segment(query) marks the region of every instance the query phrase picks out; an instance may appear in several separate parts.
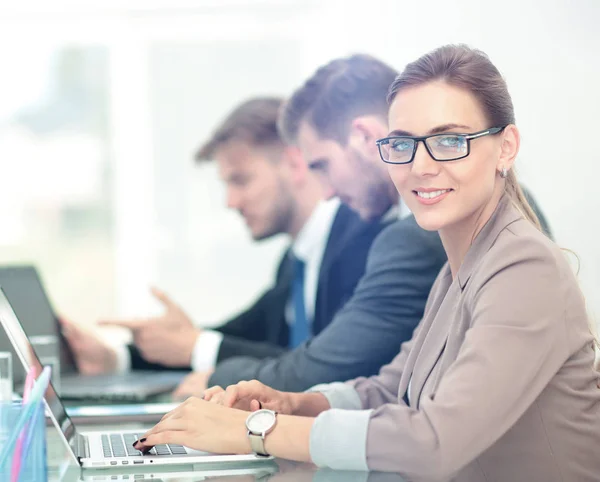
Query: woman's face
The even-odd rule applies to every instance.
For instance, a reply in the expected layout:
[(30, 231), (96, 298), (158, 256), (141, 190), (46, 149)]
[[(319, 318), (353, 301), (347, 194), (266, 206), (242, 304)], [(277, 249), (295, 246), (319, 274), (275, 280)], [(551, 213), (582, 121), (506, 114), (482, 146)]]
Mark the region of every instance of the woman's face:
[[(419, 225), (428, 230), (441, 230), (449, 227), (475, 224), (486, 208), (499, 198), (504, 185), (499, 175), (503, 167), (510, 169), (518, 148), (518, 133), (513, 125), (498, 134), (484, 136), (470, 141), (470, 154), (462, 159), (443, 162), (435, 161), (430, 155), (422, 142), (418, 143), (414, 159), (410, 164), (388, 165), (389, 173), (398, 191), (415, 216)], [(469, 91), (450, 85), (442, 81), (436, 81), (424, 85), (408, 88), (399, 92), (391, 105), (389, 113), (390, 136), (398, 135), (421, 136), (443, 133), (469, 134), (500, 126), (490, 126), (477, 100)], [(447, 145), (448, 139), (436, 138), (444, 148), (459, 150), (459, 146)]]

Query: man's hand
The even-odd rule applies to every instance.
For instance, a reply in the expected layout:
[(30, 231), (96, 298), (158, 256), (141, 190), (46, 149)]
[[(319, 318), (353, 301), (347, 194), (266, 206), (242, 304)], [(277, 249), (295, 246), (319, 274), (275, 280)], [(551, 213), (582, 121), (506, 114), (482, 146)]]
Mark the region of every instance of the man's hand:
[(190, 319), (180, 307), (176, 304), (164, 293), (153, 287), (151, 292), (165, 307), (165, 311), (162, 316), (144, 319), (126, 320), (115, 320), (101, 321), (100, 324), (119, 326), (130, 329), (132, 333), (134, 342), (142, 355), (147, 362), (158, 363), (172, 367), (190, 367), (193, 350), (201, 330), (195, 327)]
[(96, 375), (115, 372), (117, 368), (117, 355), (115, 350), (106, 344), (98, 337), (90, 331), (86, 330), (63, 318), (59, 319), (63, 333), (73, 353), (78, 370), (81, 374), (88, 375)]
[(201, 397), (206, 389), (212, 370), (208, 371), (202, 372), (195, 372), (185, 377), (173, 393), (171, 397), (175, 400), (183, 400), (192, 396)]

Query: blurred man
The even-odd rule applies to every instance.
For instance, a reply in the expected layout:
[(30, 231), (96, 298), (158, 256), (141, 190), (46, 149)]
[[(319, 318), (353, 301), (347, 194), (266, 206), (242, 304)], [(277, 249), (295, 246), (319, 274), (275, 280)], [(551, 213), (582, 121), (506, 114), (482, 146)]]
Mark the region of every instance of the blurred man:
[(276, 123), (282, 100), (275, 98), (256, 98), (242, 104), (227, 117), (196, 155), (199, 161), (215, 159), (218, 165), (219, 173), (227, 188), (227, 206), (240, 212), (254, 240), (262, 240), (281, 233), (288, 234), (292, 240), (291, 248), (285, 253), (278, 268), (275, 285), (260, 297), (252, 307), (214, 330), (202, 330), (164, 293), (154, 289), (154, 295), (165, 305), (165, 313), (160, 317), (141, 320), (110, 321), (105, 323), (132, 329), (134, 344), (128, 347), (110, 348), (91, 335), (67, 323), (66, 332), (81, 371), (85, 373), (102, 373), (129, 369), (194, 368), (203, 378), (220, 362), (234, 355), (242, 355), (258, 359), (275, 356), (300, 345), (323, 330), (352, 293), (364, 270), (369, 247), (383, 225), (378, 222), (365, 222), (337, 199), (323, 201), (319, 181), (308, 169), (297, 148), (288, 146), (280, 138)]
[[(344, 380), (375, 374), (398, 353), (400, 344), (409, 339), (422, 316), (425, 303), (434, 280), (446, 259), (438, 234), (422, 230), (400, 200), (378, 152), (375, 141), (387, 135), (387, 91), (397, 73), (391, 67), (368, 55), (355, 55), (333, 61), (322, 67), (295, 92), (286, 104), (280, 116), (280, 131), (289, 144), (298, 146), (311, 168), (319, 174), (328, 196), (337, 195), (367, 220), (394, 214), (398, 219), (380, 233), (370, 251), (365, 275), (358, 285), (352, 297), (327, 328), (307, 344), (275, 358), (259, 360), (242, 357), (232, 358), (219, 365), (209, 380), (209, 385), (227, 386), (242, 380), (256, 379), (278, 390), (301, 391), (319, 383)], [(194, 390), (192, 384), (187, 384), (188, 394), (199, 394), (204, 387), (199, 379)]]

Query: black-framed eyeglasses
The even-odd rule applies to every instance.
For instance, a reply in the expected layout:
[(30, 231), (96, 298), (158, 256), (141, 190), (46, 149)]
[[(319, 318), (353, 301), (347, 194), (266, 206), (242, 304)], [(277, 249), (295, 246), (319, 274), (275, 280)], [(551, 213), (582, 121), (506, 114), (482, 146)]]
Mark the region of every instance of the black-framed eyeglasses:
[(412, 162), (416, 153), (419, 142), (423, 142), (424, 146), (431, 157), (436, 161), (443, 162), (457, 160), (467, 157), (470, 153), (470, 141), (488, 135), (493, 135), (502, 131), (507, 126), (488, 128), (472, 134), (445, 133), (419, 137), (415, 136), (393, 136), (380, 139), (376, 141), (381, 158), (385, 162), (391, 164), (407, 164)]

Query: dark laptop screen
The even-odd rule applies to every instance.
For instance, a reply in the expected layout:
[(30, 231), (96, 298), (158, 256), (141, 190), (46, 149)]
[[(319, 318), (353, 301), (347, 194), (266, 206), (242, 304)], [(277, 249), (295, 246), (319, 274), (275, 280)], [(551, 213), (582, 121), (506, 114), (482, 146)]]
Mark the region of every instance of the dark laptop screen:
[[(6, 266), (0, 268), (0, 284), (23, 327), (24, 331), (28, 336), (49, 335), (58, 335), (60, 339), (60, 365), (62, 373), (72, 373), (76, 371), (72, 356), (65, 339), (60, 332), (60, 328), (54, 312), (44, 289), (40, 278), (34, 266)], [(11, 351), (11, 345), (5, 336), (0, 336), (0, 351)], [(15, 382), (22, 382), (22, 373), (14, 372)]]

